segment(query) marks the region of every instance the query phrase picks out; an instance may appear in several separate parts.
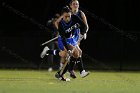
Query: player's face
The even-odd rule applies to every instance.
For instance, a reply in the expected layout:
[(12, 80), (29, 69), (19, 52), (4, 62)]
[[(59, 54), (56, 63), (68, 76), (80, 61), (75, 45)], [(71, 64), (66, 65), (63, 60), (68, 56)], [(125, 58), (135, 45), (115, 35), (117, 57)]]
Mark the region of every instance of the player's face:
[(73, 1), (70, 6), (72, 9), (73, 10), (75, 10), (79, 8), (79, 2), (77, 1)]
[(70, 21), (71, 17), (71, 12), (67, 13), (65, 13), (67, 12), (63, 13), (63, 20), (67, 23)]

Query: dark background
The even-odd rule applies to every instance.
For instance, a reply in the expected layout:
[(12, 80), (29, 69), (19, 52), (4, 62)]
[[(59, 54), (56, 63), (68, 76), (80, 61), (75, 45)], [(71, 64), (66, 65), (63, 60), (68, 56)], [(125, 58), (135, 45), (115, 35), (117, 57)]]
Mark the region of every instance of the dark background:
[[(83, 57), (85, 68), (89, 69), (120, 70), (140, 70), (140, 44), (139, 46), (140, 38), (139, 40), (140, 34), (140, 22), (139, 5), (138, 0), (98, 0), (79, 0), (80, 4), (80, 9), (86, 14), (89, 26), (89, 30), (87, 39), (81, 43), (81, 47), (83, 51)], [(69, 0), (1, 0), (0, 5), (0, 68), (38, 68), (41, 63), (40, 53), (44, 47), (40, 45), (51, 38), (51, 33), (49, 29), (45, 29), (46, 22), (53, 17), (56, 13), (60, 13), (61, 8), (67, 4)], [(43, 63), (42, 68), (47, 64)]]

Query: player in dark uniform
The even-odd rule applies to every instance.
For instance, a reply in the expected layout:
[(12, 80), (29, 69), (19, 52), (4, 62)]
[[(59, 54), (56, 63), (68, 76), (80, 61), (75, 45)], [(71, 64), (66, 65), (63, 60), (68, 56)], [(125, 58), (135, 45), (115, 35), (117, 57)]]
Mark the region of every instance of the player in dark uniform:
[[(80, 46), (80, 43), (83, 38), (86, 39), (88, 30), (89, 28), (87, 21), (87, 19), (84, 13), (84, 11), (83, 13), (80, 9), (79, 11), (79, 1), (77, 0), (71, 0), (69, 3), (69, 5), (71, 9), (73, 15), (77, 15), (81, 20), (84, 20), (82, 21), (86, 24), (87, 28), (85, 35), (84, 33), (84, 38), (82, 35), (82, 38), (80, 33), (79, 32), (79, 37), (80, 37), (78, 41), (78, 45)], [(70, 63), (70, 65), (69, 69), (70, 75), (72, 78), (76, 78), (74, 71), (74, 66), (77, 65), (78, 65), (78, 68), (80, 72), (81, 77), (84, 77), (90, 73), (86, 72), (85, 71), (83, 66), (82, 57), (82, 52), (79, 58), (77, 58), (73, 59), (72, 63)]]
[[(72, 63), (73, 59), (76, 59), (80, 57), (82, 52), (81, 51), (81, 50), (78, 45), (79, 36), (80, 32), (83, 36), (85, 34), (87, 30), (87, 26), (84, 23), (79, 17), (75, 15), (71, 15), (71, 12), (68, 7), (66, 7), (62, 10), (63, 18), (59, 23), (58, 29), (59, 31), (60, 37), (58, 39), (58, 43), (60, 47), (60, 48), (63, 52), (61, 57), (65, 57), (62, 55), (67, 55), (65, 54), (67, 51), (71, 51), (72, 52), (72, 56), (70, 61), (71, 61), (69, 65)], [(66, 71), (68, 70), (64, 70), (64, 74)], [(68, 69), (68, 66), (65, 68)], [(71, 66), (69, 66), (70, 69)], [(58, 73), (59, 75), (59, 72)]]
[[(81, 54), (81, 50), (78, 45), (79, 35), (80, 32), (83, 36), (86, 33), (87, 29), (87, 27), (83, 21), (76, 15), (71, 15), (71, 11), (68, 7), (64, 7), (62, 10), (62, 15), (63, 17), (59, 23), (58, 28), (59, 33), (58, 42), (59, 47), (61, 51), (55, 51), (55, 53), (50, 50), (47, 50), (47, 54), (59, 54), (62, 58), (66, 58), (67, 54), (71, 55), (70, 62), (70, 64), (72, 60), (76, 58), (79, 58)], [(62, 76), (65, 74), (69, 67), (69, 64), (67, 64), (63, 70), (58, 71), (56, 75), (56, 77), (60, 79), (61, 80), (66, 81), (66, 79)], [(60, 71), (61, 72), (62, 71), (61, 75), (60, 73)]]

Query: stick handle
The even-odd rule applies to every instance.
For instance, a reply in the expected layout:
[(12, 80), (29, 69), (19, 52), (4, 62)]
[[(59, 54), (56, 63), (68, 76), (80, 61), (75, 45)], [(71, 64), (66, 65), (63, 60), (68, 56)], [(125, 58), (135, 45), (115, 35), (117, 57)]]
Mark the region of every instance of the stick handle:
[(57, 35), (55, 38), (49, 40), (44, 43), (41, 44), (41, 46), (42, 46), (51, 42), (59, 38), (58, 37)]

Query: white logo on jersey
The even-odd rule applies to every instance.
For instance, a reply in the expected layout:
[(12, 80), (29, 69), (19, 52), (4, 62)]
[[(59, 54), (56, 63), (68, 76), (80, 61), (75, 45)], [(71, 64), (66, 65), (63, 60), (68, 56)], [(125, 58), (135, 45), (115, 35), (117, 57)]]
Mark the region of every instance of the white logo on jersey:
[(64, 31), (67, 33), (71, 32), (71, 31), (80, 27), (79, 23), (76, 23), (76, 24), (72, 26), (66, 30)]

